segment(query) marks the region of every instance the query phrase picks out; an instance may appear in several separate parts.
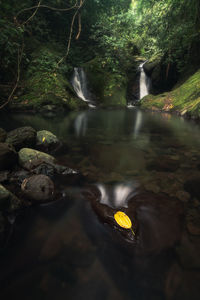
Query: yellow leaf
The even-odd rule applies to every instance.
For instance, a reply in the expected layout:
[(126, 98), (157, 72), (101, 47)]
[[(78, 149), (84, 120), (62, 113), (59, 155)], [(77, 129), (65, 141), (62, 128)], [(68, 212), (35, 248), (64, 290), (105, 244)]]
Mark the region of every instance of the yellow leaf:
[(42, 142), (44, 142), (46, 138), (44, 136), (42, 139)]
[(129, 229), (132, 227), (132, 223), (130, 219), (124, 212), (120, 211), (119, 211), (115, 213), (114, 217), (119, 226), (124, 228)]

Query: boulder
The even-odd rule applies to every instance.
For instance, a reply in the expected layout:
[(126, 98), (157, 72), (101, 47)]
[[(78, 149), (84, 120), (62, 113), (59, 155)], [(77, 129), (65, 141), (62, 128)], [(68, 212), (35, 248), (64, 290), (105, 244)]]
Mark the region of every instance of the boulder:
[(38, 151), (33, 149), (27, 148), (23, 148), (19, 151), (18, 156), (19, 154), (19, 162), (20, 166), (28, 170), (30, 170), (33, 168), (34, 162), (35, 161), (37, 161), (38, 159), (42, 162), (39, 163), (46, 162), (53, 163), (55, 162), (55, 158), (52, 156), (43, 152)]
[(15, 211), (21, 207), (21, 201), (14, 195), (9, 191), (2, 185), (0, 183), (0, 210), (5, 210), (9, 212)]
[(45, 151), (50, 151), (54, 150), (59, 147), (60, 143), (60, 142), (56, 136), (52, 133), (50, 131), (44, 130), (42, 130), (37, 132), (36, 143), (36, 145), (38, 149), (47, 152)]
[(5, 130), (1, 128), (0, 129), (0, 142), (4, 142), (6, 139), (7, 134)]
[(35, 146), (36, 140), (36, 131), (31, 127), (27, 126), (25, 127), (21, 127), (11, 131), (7, 134), (6, 142), (12, 144), (15, 148), (17, 151), (24, 147), (31, 147)]
[(34, 175), (30, 177), (25, 179), (24, 180), (22, 183), (21, 188), (24, 193), (24, 195), (34, 202), (48, 202), (52, 200), (53, 199), (54, 189), (54, 185), (50, 178), (48, 176), (42, 175)]
[[(149, 192), (141, 192), (139, 191), (131, 197), (131, 193), (129, 196), (128, 207), (120, 206), (117, 209), (126, 213), (132, 221), (132, 226), (135, 236), (132, 233), (130, 229), (126, 229), (119, 227), (115, 221), (114, 216), (116, 209), (102, 203), (101, 199), (103, 195), (97, 187), (93, 186), (85, 189), (83, 193), (86, 198), (91, 202), (92, 207), (102, 223), (107, 224), (124, 240), (135, 245), (135, 251), (141, 254), (154, 253), (158, 253), (163, 250), (173, 247), (179, 241), (181, 234), (181, 217), (183, 213), (183, 209), (181, 203), (170, 197), (167, 197), (162, 194), (156, 194)], [(106, 195), (108, 198), (113, 197), (112, 193)], [(112, 202), (112, 199), (107, 199), (106, 202)]]
[(14, 165), (16, 164), (17, 160), (17, 154), (15, 150), (12, 145), (5, 143), (0, 143), (0, 170), (5, 170), (10, 168)]

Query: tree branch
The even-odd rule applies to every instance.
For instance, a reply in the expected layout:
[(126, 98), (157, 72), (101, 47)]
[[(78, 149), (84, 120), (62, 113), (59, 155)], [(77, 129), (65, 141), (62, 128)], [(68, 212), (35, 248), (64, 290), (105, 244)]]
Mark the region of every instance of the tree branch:
[(20, 51), (19, 47), (18, 50), (17, 65), (17, 76), (15, 84), (6, 102), (0, 106), (0, 110), (1, 109), (7, 105), (10, 101), (12, 99), (13, 95), (15, 92), (18, 86), (18, 85), (20, 78), (20, 66), (22, 59), (24, 48), (24, 42), (23, 40), (21, 51)]
[(36, 8), (36, 10), (35, 14), (39, 8), (45, 8), (56, 11), (62, 11), (60, 12), (67, 11), (71, 10), (78, 7), (80, 6), (77, 6), (77, 0), (75, 4), (75, 5), (69, 8), (65, 8), (61, 9), (62, 8), (57, 8), (45, 5), (41, 5), (39, 4), (41, 1), (38, 4), (38, 5), (23, 9), (16, 14), (15, 18), (17, 21), (17, 17), (22, 13), (26, 11), (28, 11)]
[(79, 12), (79, 11), (83, 5), (86, 0), (80, 0), (80, 3), (76, 11), (73, 16), (70, 28), (69, 41), (68, 39), (67, 50), (65, 56), (62, 57), (58, 62), (56, 66), (56, 69), (64, 60), (68, 56), (71, 44), (72, 35), (73, 31), (74, 22), (76, 17)]

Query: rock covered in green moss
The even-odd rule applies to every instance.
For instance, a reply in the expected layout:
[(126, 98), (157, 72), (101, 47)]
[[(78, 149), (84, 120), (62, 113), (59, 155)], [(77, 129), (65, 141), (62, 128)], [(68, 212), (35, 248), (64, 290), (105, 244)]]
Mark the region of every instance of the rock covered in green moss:
[(150, 109), (177, 113), (183, 116), (187, 116), (191, 117), (195, 119), (200, 119), (200, 69), (195, 74), (190, 77), (181, 85), (173, 90), (172, 91), (157, 95), (158, 96), (149, 95), (143, 98), (141, 102), (141, 107), (145, 109)]
[(20, 166), (26, 169), (31, 169), (31, 161), (36, 160), (40, 160), (46, 162), (54, 163), (55, 162), (55, 158), (52, 156), (43, 152), (38, 151), (33, 149), (27, 148), (23, 148), (19, 151), (18, 156), (19, 154), (19, 162)]
[(6, 143), (8, 143), (12, 144), (15, 148), (17, 150), (24, 147), (31, 147), (35, 146), (36, 140), (36, 132), (33, 128), (29, 126), (24, 126), (26, 127), (20, 127), (11, 131), (7, 134)]
[(43, 106), (52, 105), (54, 106), (56, 112), (64, 110), (74, 110), (87, 107), (85, 103), (76, 97), (70, 84), (68, 80), (65, 75), (66, 70), (63, 70), (59, 68), (56, 68), (57, 63), (60, 59), (60, 53), (54, 46), (46, 44), (48, 45), (42, 45), (36, 50), (31, 54), (31, 60), (28, 67), (25, 75), (24, 86), (25, 87), (20, 96), (16, 96), (10, 104), (10, 108), (21, 111), (22, 110), (33, 110), (35, 111), (42, 110)]
[(125, 74), (121, 74), (108, 71), (105, 67), (101, 59), (100, 58), (96, 58), (84, 64), (83, 67), (86, 73), (88, 81), (93, 93), (94, 93), (100, 106), (126, 106), (127, 104), (126, 98), (127, 84), (127, 79)]
[(44, 130), (42, 130), (37, 132), (37, 143), (36, 141), (37, 146), (39, 149), (44, 151), (45, 149), (52, 150), (56, 149), (59, 146), (60, 142), (56, 136), (52, 133), (50, 131)]

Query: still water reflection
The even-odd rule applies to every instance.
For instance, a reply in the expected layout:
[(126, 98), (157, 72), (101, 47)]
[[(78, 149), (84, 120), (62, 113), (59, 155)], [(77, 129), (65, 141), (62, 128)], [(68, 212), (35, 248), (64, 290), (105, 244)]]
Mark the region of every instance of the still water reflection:
[[(134, 110), (91, 110), (70, 113), (65, 116), (43, 117), (36, 115), (16, 115), (0, 118), (0, 127), (10, 130), (18, 126), (31, 125), (37, 130), (42, 129), (50, 130), (65, 142), (66, 147), (58, 157), (59, 162), (80, 170), (86, 178), (84, 184), (95, 187), (100, 195), (98, 208), (102, 214), (101, 205), (110, 208), (111, 214), (114, 208), (124, 207), (127, 211), (136, 215), (139, 225), (137, 246), (127, 243), (109, 223), (101, 220), (89, 201), (82, 196), (82, 191), (86, 187), (81, 185), (70, 185), (66, 182), (59, 182), (59, 187), (67, 197), (54, 203), (25, 211), (21, 220), (15, 225), (14, 236), (7, 250), (2, 254), (0, 275), (2, 299), (12, 299), (17, 296), (21, 299), (96, 299), (121, 300), (128, 299), (147, 300), (166, 299), (199, 299), (200, 261), (199, 257), (200, 245), (200, 201), (199, 197), (200, 175), (200, 129), (198, 125), (166, 114), (149, 114)], [(136, 201), (131, 204), (132, 198)]]

